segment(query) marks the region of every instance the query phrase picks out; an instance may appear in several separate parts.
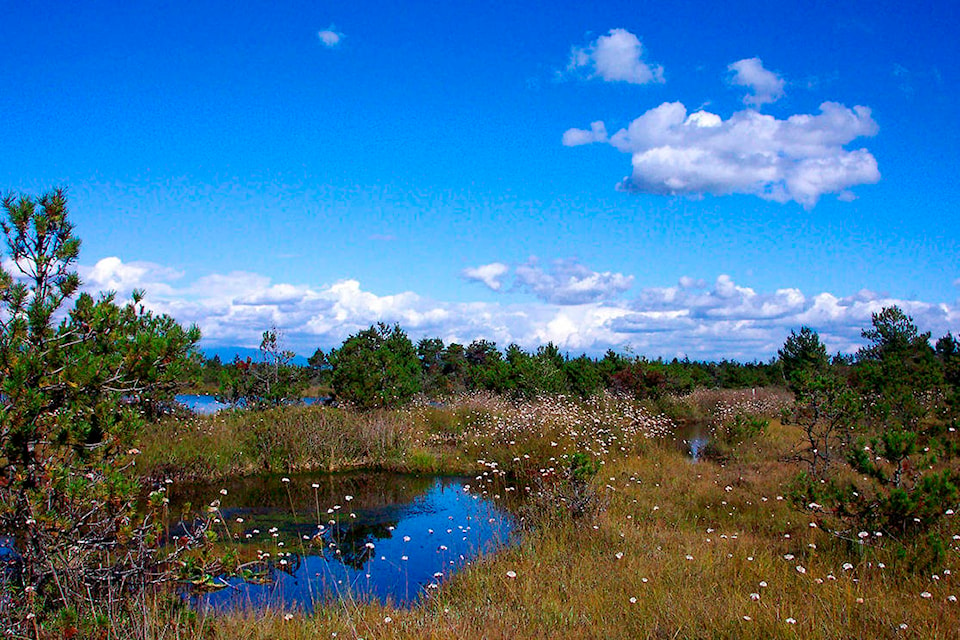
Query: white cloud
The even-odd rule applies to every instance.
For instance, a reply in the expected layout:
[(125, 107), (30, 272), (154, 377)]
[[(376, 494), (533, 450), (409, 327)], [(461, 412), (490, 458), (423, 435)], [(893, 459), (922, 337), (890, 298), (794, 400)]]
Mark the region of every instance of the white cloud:
[(880, 175), (875, 157), (865, 148), (848, 150), (844, 147), (858, 137), (875, 135), (878, 129), (869, 108), (860, 106), (851, 107), (824, 101), (818, 114), (797, 114), (782, 120), (750, 109), (734, 113), (728, 120), (702, 110), (689, 115), (683, 104), (673, 101), (651, 109), (611, 136), (591, 139), (592, 131), (607, 131), (602, 122), (592, 123), (590, 132), (571, 128), (564, 135), (564, 140), (582, 144), (593, 141), (606, 142), (632, 157), (632, 173), (619, 184), (621, 190), (668, 195), (721, 195), (744, 193), (779, 202), (794, 201), (811, 208), (823, 194), (836, 193), (844, 200), (850, 197), (849, 187), (878, 182)]
[(736, 282), (728, 275), (718, 275), (711, 283), (686, 276), (673, 286), (644, 288), (628, 299), (621, 293), (629, 286), (630, 275), (594, 272), (572, 261), (557, 261), (546, 271), (533, 262), (516, 268), (515, 284), (541, 297), (526, 303), (454, 302), (433, 300), (410, 291), (381, 295), (365, 290), (357, 280), (348, 279), (317, 287), (272, 281), (263, 275), (246, 272), (211, 274), (186, 282), (176, 270), (148, 263), (106, 259), (91, 267), (81, 267), (90, 288), (93, 274), (123, 300), (132, 288), (147, 287), (146, 305), (155, 312), (168, 313), (184, 324), (198, 323), (203, 332), (205, 346), (258, 346), (263, 330), (275, 326), (282, 330), (288, 345), (302, 354), (339, 345), (345, 338), (379, 321), (400, 324), (414, 340), (432, 336), (467, 344), (478, 337), (495, 341), (502, 347), (514, 341), (529, 350), (550, 341), (575, 354), (584, 351), (598, 356), (608, 348), (621, 349), (629, 343), (635, 353), (655, 357), (766, 359), (773, 357), (791, 330), (807, 324), (819, 332), (831, 351), (854, 352), (862, 342), (860, 331), (870, 325), (871, 314), (894, 303), (902, 307), (922, 329), (938, 337), (949, 331), (960, 334), (960, 307), (953, 304), (898, 299), (866, 290), (845, 297), (829, 292), (809, 294), (790, 287), (764, 292)]
[(884, 307), (896, 304), (911, 316), (922, 330), (931, 330), (935, 338), (956, 328), (960, 322), (960, 309), (949, 305), (898, 299), (863, 290), (851, 296), (841, 297), (826, 292), (810, 296), (795, 288), (783, 288), (768, 294), (736, 284), (728, 275), (720, 275), (709, 289), (702, 282), (697, 287), (687, 278), (681, 279), (680, 286), (644, 289), (632, 303), (633, 312), (616, 319), (610, 327), (619, 335), (637, 334), (638, 339), (631, 342), (640, 354), (652, 350), (657, 354), (681, 353), (696, 358), (730, 357), (744, 359), (766, 359), (773, 357), (790, 331), (806, 325), (818, 331), (831, 351), (854, 352), (862, 343), (860, 331), (870, 325), (871, 315)]
[(573, 128), (569, 129), (563, 134), (562, 143), (565, 146), (578, 146), (598, 142), (606, 142), (608, 138), (607, 132), (603, 121), (592, 122), (590, 130), (585, 130)]
[(488, 264), (464, 269), (461, 274), (465, 279), (481, 282), (494, 291), (500, 290), (502, 285), (501, 278), (509, 272), (509, 267), (503, 263), (496, 262)]
[(727, 70), (731, 72), (730, 84), (746, 87), (752, 92), (743, 98), (744, 105), (757, 107), (777, 101), (783, 96), (785, 83), (778, 75), (764, 68), (760, 57), (740, 60), (729, 65)]
[(345, 36), (344, 34), (337, 31), (332, 24), (328, 29), (322, 30), (318, 32), (318, 38), (325, 47), (330, 48), (337, 47)]
[(664, 82), (663, 69), (660, 65), (651, 65), (644, 61), (643, 45), (637, 36), (626, 29), (610, 29), (608, 34), (600, 37), (585, 47), (572, 47), (568, 68), (570, 72), (586, 72), (588, 77), (598, 77), (609, 82), (619, 81), (637, 84), (660, 83)]
[(772, 294), (760, 295), (751, 288), (738, 285), (726, 274), (720, 274), (710, 290), (706, 290), (705, 282), (682, 277), (678, 287), (649, 288), (642, 291), (636, 302), (636, 307), (647, 312), (681, 312), (692, 319), (709, 319), (734, 318), (739, 320), (780, 318), (803, 309), (806, 299), (798, 289), (781, 289)]
[(279, 284), (270, 286), (265, 289), (260, 289), (244, 295), (242, 295), (234, 300), (234, 304), (252, 306), (287, 306), (299, 304), (304, 301), (306, 293), (303, 289), (289, 284)]
[(547, 302), (563, 305), (575, 305), (595, 302), (616, 297), (631, 286), (634, 277), (612, 272), (596, 272), (572, 260), (555, 260), (548, 272), (540, 267), (534, 258), (526, 264), (515, 267), (515, 287), (528, 291)]
[(114, 291), (125, 296), (135, 289), (149, 289), (158, 293), (168, 293), (172, 290), (169, 283), (183, 277), (183, 273), (154, 263), (138, 261), (125, 263), (118, 257), (112, 256), (101, 259), (91, 267), (80, 266), (78, 270), (84, 289), (90, 291)]
[(684, 289), (695, 288), (704, 288), (706, 284), (705, 280), (701, 279), (696, 279), (689, 276), (682, 276), (679, 280), (679, 286)]

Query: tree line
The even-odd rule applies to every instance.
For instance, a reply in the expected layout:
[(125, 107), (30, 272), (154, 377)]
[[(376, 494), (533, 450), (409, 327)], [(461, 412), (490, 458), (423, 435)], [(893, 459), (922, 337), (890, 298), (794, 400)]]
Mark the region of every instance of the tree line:
[(551, 342), (530, 352), (513, 343), (501, 350), (495, 342), (478, 338), (469, 344), (445, 343), (441, 338), (425, 338), (414, 343), (400, 326), (378, 323), (347, 338), (340, 346), (325, 352), (318, 348), (303, 368), (292, 363), (294, 353), (280, 350), (276, 331), (265, 332), (259, 359), (237, 357), (226, 365), (216, 356), (203, 361), (201, 376), (207, 388), (216, 387), (220, 400), (234, 405), (273, 406), (297, 400), (308, 386), (320, 387), (334, 399), (361, 408), (396, 407), (421, 394), (434, 400), (466, 392), (481, 390), (526, 399), (542, 394), (562, 394), (584, 398), (604, 390), (635, 396), (639, 399), (656, 399), (665, 394), (683, 394), (699, 387), (746, 388), (785, 384), (777, 361), (742, 363), (730, 360), (716, 362), (652, 359), (608, 350), (600, 359), (582, 355), (571, 357)]
[[(570, 356), (551, 342), (530, 352), (513, 343), (501, 350), (495, 342), (479, 338), (466, 346), (455, 342), (447, 344), (440, 338), (424, 338), (414, 343), (400, 326), (378, 323), (347, 338), (340, 346), (326, 352), (318, 348), (304, 367), (293, 364), (294, 353), (280, 349), (277, 331), (265, 331), (259, 359), (237, 357), (226, 365), (217, 357), (205, 359), (200, 374), (207, 387), (217, 388), (219, 400), (235, 405), (273, 406), (298, 400), (311, 384), (329, 398), (361, 408), (396, 407), (421, 394), (433, 400), (479, 390), (523, 398), (546, 394), (560, 394), (584, 398), (605, 390), (647, 401), (668, 394), (681, 395), (697, 388), (752, 388), (768, 386), (795, 386), (797, 372), (810, 356), (810, 344), (818, 344), (817, 361), (849, 374), (849, 382), (858, 388), (871, 385), (870, 380), (887, 379), (882, 371), (878, 374), (875, 351), (829, 356), (817, 333), (806, 327), (791, 333), (783, 349), (768, 362), (664, 360), (608, 350), (602, 357)], [(957, 341), (949, 333), (931, 347), (929, 333), (924, 336), (913, 326), (912, 360), (922, 366), (923, 376), (908, 382), (928, 388), (953, 384)], [(877, 331), (887, 333), (895, 315), (901, 325), (913, 323), (897, 306), (883, 314), (881, 327), (863, 331), (868, 339)]]

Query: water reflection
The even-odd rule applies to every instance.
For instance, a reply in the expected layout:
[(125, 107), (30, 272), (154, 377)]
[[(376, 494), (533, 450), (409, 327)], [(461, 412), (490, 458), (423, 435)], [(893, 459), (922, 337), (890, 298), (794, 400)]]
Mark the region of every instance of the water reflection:
[(461, 478), (423, 477), (385, 473), (361, 473), (318, 476), (295, 476), (288, 483), (278, 476), (240, 479), (224, 485), (196, 485), (178, 488), (170, 497), (174, 505), (188, 501), (200, 506), (226, 488), (221, 510), (228, 525), (232, 527), (247, 556), (261, 559), (255, 567), (271, 566), (270, 575), (254, 574), (269, 580), (259, 584), (239, 579), (228, 580), (229, 588), (193, 597), (199, 607), (263, 606), (310, 609), (318, 601), (340, 597), (409, 603), (481, 554), (509, 543), (514, 526), (511, 516), (490, 501), (469, 491), (469, 481)]
[(675, 432), (674, 437), (679, 447), (695, 462), (701, 459), (711, 438), (711, 431), (708, 423), (701, 421), (689, 421), (682, 424), (682, 426)]
[[(218, 402), (214, 395), (200, 394), (177, 394), (174, 399), (178, 403), (194, 413), (199, 414), (213, 414), (224, 409), (230, 408), (229, 404)], [(308, 405), (325, 402), (328, 398), (305, 397), (300, 399), (303, 404)]]
[(175, 396), (175, 401), (194, 413), (201, 414), (212, 414), (229, 407), (228, 404), (218, 402), (213, 395), (195, 394), (180, 394)]

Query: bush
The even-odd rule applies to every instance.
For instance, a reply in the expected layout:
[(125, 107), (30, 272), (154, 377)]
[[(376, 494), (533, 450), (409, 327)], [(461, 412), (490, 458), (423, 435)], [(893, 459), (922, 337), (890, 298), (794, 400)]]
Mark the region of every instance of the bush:
[(873, 315), (873, 328), (861, 334), (871, 342), (858, 353), (858, 359), (848, 376), (838, 364), (797, 371), (792, 378), (797, 393), (791, 419), (804, 430), (807, 442), (796, 458), (808, 468), (794, 482), (795, 503), (804, 510), (814, 511), (827, 529), (841, 538), (853, 539), (862, 532), (878, 532), (897, 540), (916, 557), (934, 555), (940, 543), (930, 546), (945, 513), (956, 505), (960, 480), (960, 467), (957, 463), (958, 440), (955, 431), (945, 428), (944, 415), (950, 414), (937, 404), (951, 394), (937, 391), (944, 378), (929, 342), (929, 334), (921, 334), (910, 317), (894, 306)]
[(756, 438), (764, 434), (769, 424), (768, 420), (762, 417), (751, 414), (737, 413), (733, 419), (722, 424), (717, 430), (717, 436), (726, 444), (735, 446)]
[(160, 534), (157, 507), (139, 515), (135, 507), (140, 487), (132, 470), (138, 453), (133, 440), (155, 405), (171, 399), (178, 382), (189, 367), (200, 333), (195, 327), (185, 331), (173, 319), (145, 311), (138, 291), (126, 305), (116, 305), (112, 295), (80, 295), (73, 307), (63, 310), (66, 303), (77, 291), (81, 281), (71, 267), (78, 257), (80, 244), (68, 220), (65, 193), (59, 189), (36, 199), (8, 196), (2, 202), (7, 218), (2, 225), (16, 276), (0, 268), (0, 371), (3, 375), (0, 397), (0, 535), (10, 536), (19, 556), (17, 570), (5, 593), (24, 608), (2, 607), (6, 629), (22, 631), (27, 623), (19, 614), (43, 617), (59, 609), (78, 611), (101, 595), (125, 596), (140, 593), (153, 581), (161, 579), (157, 549)]
[(398, 324), (391, 327), (381, 323), (346, 339), (341, 348), (331, 351), (327, 358), (332, 368), (332, 387), (337, 398), (364, 409), (397, 407), (409, 401), (420, 389), (420, 362), (413, 344)]

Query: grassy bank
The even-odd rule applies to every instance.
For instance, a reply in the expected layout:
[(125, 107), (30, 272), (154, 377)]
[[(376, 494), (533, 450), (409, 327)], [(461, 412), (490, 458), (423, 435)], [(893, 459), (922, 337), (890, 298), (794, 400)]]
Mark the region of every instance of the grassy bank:
[[(222, 477), (262, 472), (333, 471), (354, 468), (395, 468), (415, 471), (428, 470), (435, 465), (434, 456), (420, 456), (416, 430), (404, 413), (393, 411), (359, 413), (315, 405), (280, 408), (261, 412), (224, 411), (214, 415), (194, 415), (170, 417), (151, 427), (143, 436), (139, 466), (141, 474), (151, 478), (199, 479), (210, 480)], [(427, 462), (427, 468), (420, 469), (418, 463)]]
[[(815, 515), (792, 507), (788, 488), (799, 467), (791, 461), (801, 446), (802, 432), (773, 418), (761, 432), (731, 441), (723, 429), (735, 415), (776, 414), (783, 397), (768, 393), (699, 394), (654, 406), (604, 396), (583, 404), (556, 397), (518, 405), (488, 396), (470, 396), (441, 407), (424, 405), (386, 414), (352, 414), (327, 408), (287, 409), (274, 414), (198, 418), (154, 433), (144, 441), (142, 467), (202, 475), (255, 471), (264, 464), (316, 467), (369, 464), (436, 470), (479, 468), (479, 490), (526, 492), (526, 532), (519, 546), (474, 563), (410, 610), (344, 600), (321, 605), (314, 614), (244, 611), (214, 616), (171, 612), (159, 602), (147, 607), (136, 634), (149, 637), (276, 638), (646, 638), (956, 638), (960, 622), (960, 522), (950, 515), (937, 532), (949, 543), (945, 557), (925, 566), (908, 542), (888, 537), (828, 534)], [(714, 459), (694, 463), (667, 437), (681, 415), (713, 419), (718, 447)], [(569, 482), (571, 468), (586, 460), (595, 464), (593, 478), (578, 488)], [(257, 450), (253, 443), (275, 443)]]
[(650, 441), (672, 435), (684, 421), (707, 421), (720, 428), (737, 414), (775, 416), (790, 398), (780, 390), (700, 390), (683, 397), (665, 397), (656, 402), (641, 402), (604, 393), (584, 401), (554, 395), (519, 403), (497, 395), (477, 393), (460, 396), (442, 404), (419, 402), (400, 409), (361, 412), (319, 405), (286, 407), (256, 412), (232, 410), (210, 415), (174, 415), (150, 426), (141, 438), (140, 474), (150, 478), (213, 479), (261, 472), (336, 471), (361, 468), (433, 473), (464, 473), (484, 468), (484, 462), (497, 461), (500, 472), (521, 476), (543, 462), (563, 462), (576, 452), (602, 463), (633, 453), (642, 453)]

